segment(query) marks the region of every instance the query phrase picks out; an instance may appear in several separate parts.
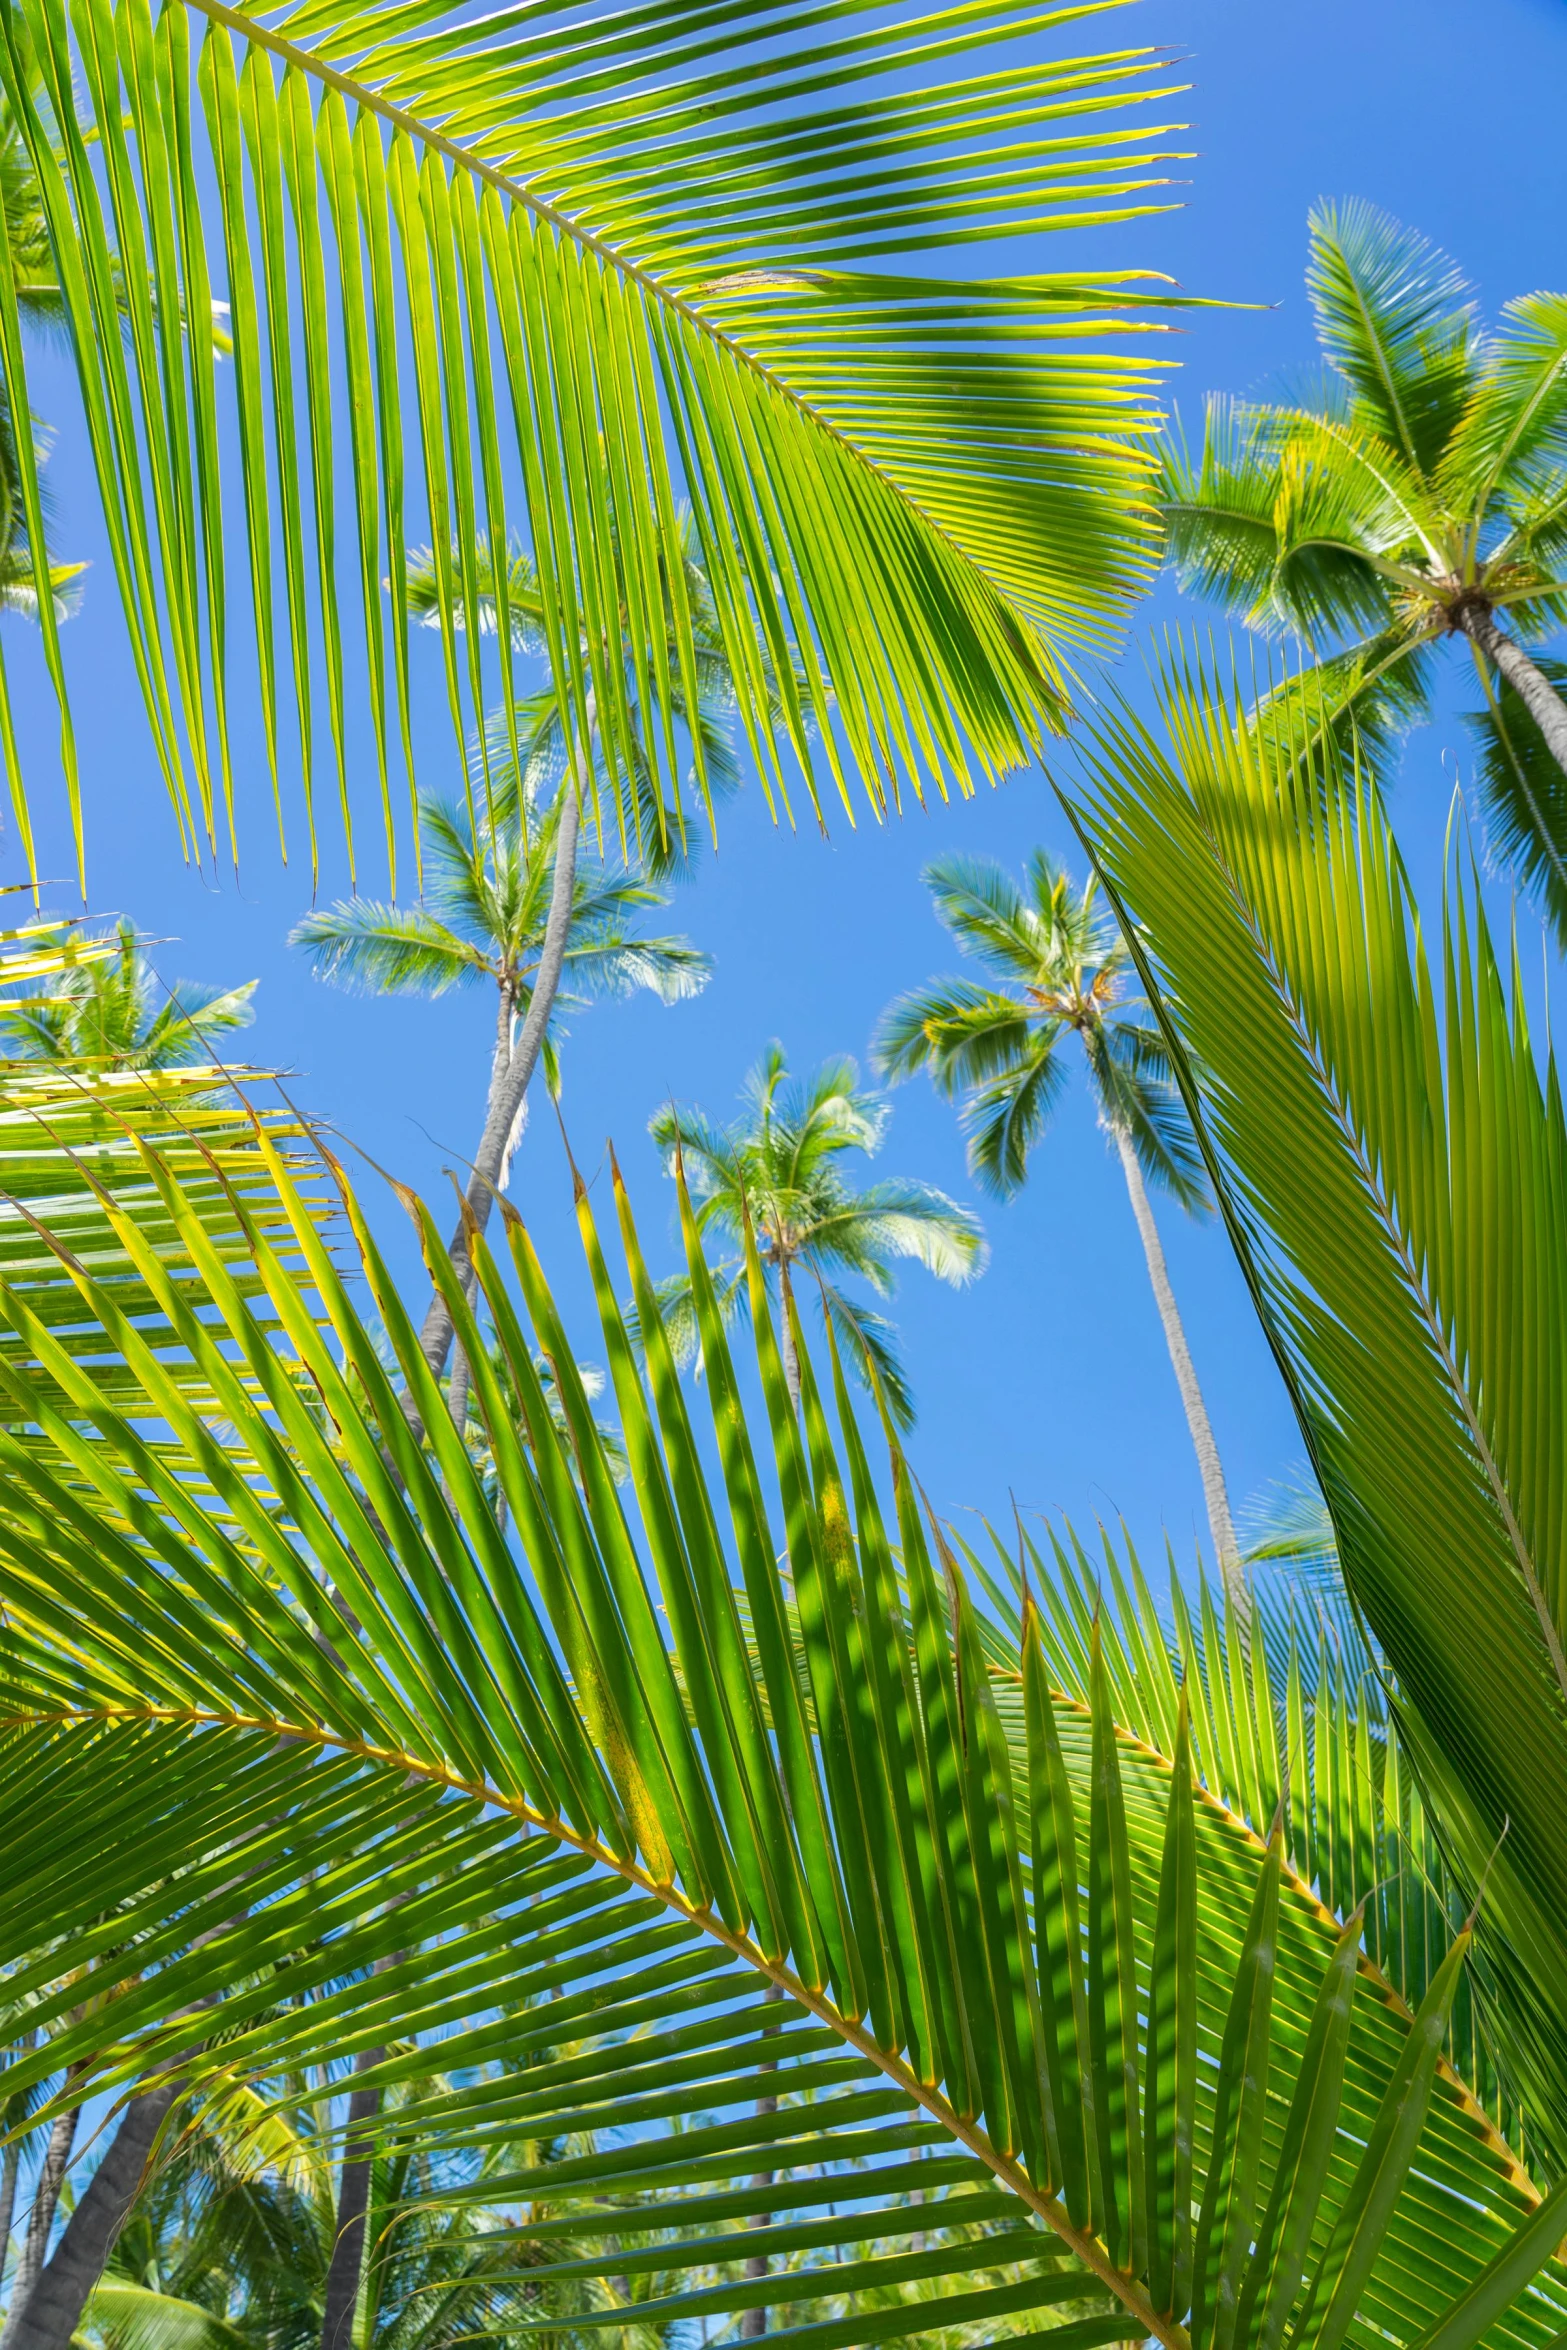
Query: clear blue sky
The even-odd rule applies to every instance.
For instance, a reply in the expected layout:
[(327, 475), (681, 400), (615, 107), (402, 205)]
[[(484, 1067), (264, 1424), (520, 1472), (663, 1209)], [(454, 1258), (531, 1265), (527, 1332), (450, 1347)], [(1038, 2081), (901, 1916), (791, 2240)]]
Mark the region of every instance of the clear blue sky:
[[(1198, 316), (1179, 340), (1178, 397), (1194, 411), (1208, 388), (1253, 389), (1312, 352), (1302, 281), (1306, 209), (1318, 195), (1364, 195), (1421, 227), (1463, 260), (1488, 308), (1515, 292), (1567, 283), (1566, 0), (1319, 0), (1312, 8), (1240, 6), (1237, 0), (1151, 0), (1107, 27), (1111, 39), (1168, 42), (1190, 71), (1194, 161), (1184, 210), (1090, 246), (1053, 239), (1021, 268), (1148, 262), (1197, 291), (1274, 307)], [(1183, 1550), (1202, 1519), (1200, 1490), (1120, 1176), (1080, 1092), (1073, 1093), (1018, 1205), (986, 1208), (993, 1263), (975, 1289), (955, 1294), (911, 1270), (896, 1305), (922, 1410), (914, 1457), (938, 1505), (1005, 1510), (1007, 1493), (1078, 1519), (1122, 1512), (1150, 1548), (1166, 1526)], [(694, 1005), (603, 1007), (581, 1020), (568, 1048), (566, 1111), (579, 1159), (593, 1167), (606, 1134), (617, 1139), (656, 1258), (672, 1259), (671, 1201), (644, 1131), (649, 1113), (671, 1092), (726, 1113), (744, 1070), (772, 1035), (801, 1067), (830, 1052), (860, 1053), (887, 999), (950, 961), (918, 878), (930, 855), (959, 847), (1018, 862), (1036, 840), (1067, 853), (1067, 832), (1043, 779), (1035, 775), (879, 831), (838, 824), (831, 839), (775, 832), (754, 788), (727, 815), (720, 854), (707, 856), (669, 918), (715, 956), (716, 978)], [(257, 745), (248, 844), (240, 880), (185, 869), (150, 752), (60, 359), (38, 368), (33, 403), (62, 427), (51, 469), (60, 550), (94, 556), (84, 611), (67, 632), (86, 787), (92, 908), (126, 913), (163, 941), (155, 956), (166, 977), (261, 981), (250, 1057), (291, 1072), (300, 1098), (403, 1178), (446, 1192), (439, 1170), (473, 1148), (482, 1111), (493, 1007), (478, 995), (431, 1004), (359, 1001), (316, 984), (282, 942), (310, 891), (306, 867), (282, 868), (262, 820), (263, 774)], [(1294, 1424), (1221, 1233), (1161, 1212), (1176, 1284), (1237, 1501), (1300, 1456)], [(546, 1115), (523, 1142), (511, 1184), (554, 1277), (580, 1307), (579, 1259), (558, 1142)], [(1464, 740), (1451, 720), (1414, 738), (1397, 806), (1401, 832), (1423, 878), (1431, 873)], [(921, 1086), (900, 1092), (881, 1164), (972, 1198), (952, 1114)], [(23, 653), (21, 623), (4, 624), (49, 874), (67, 875), (74, 861), (51, 792), (54, 724)], [(449, 738), (431, 729), (429, 783), (452, 783)], [(420, 639), (430, 700), (439, 699), (438, 643)], [(322, 896), (346, 886), (339, 854), (328, 845)], [(0, 839), (0, 878), (20, 878), (18, 847)], [(1162, 590), (1138, 626), (1178, 610)], [(1123, 667), (1135, 691), (1140, 659), (1135, 637)]]

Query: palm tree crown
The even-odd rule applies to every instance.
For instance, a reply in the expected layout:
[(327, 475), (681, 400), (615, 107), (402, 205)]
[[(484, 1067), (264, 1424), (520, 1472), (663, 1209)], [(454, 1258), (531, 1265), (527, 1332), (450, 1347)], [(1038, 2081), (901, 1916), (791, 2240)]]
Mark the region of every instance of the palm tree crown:
[[(520, 791), (516, 775), (502, 782), (485, 813), (431, 798), (421, 806), (421, 831), (427, 847), (424, 902), (407, 907), (357, 897), (306, 916), (291, 932), (291, 942), (305, 949), (322, 979), (372, 993), (439, 995), (457, 987), (489, 982), (500, 996), (497, 1052), (507, 1051), (531, 1004), (550, 902), (562, 798), (538, 806), (539, 774), (551, 751), (552, 718), (547, 712), (532, 735)], [(542, 1051), (551, 1092), (559, 1092), (560, 1015), (588, 1002), (650, 990), (668, 1003), (693, 995), (707, 982), (709, 959), (681, 937), (642, 935), (639, 917), (668, 900), (633, 869), (586, 862), (576, 872), (561, 991), (554, 1000)]]
[(1318, 666), (1284, 699), (1296, 729), (1353, 716), (1363, 755), (1375, 759), (1430, 707), (1433, 648), (1456, 635), (1468, 638), (1497, 755), (1488, 778), (1493, 834), (1567, 935), (1567, 713), (1551, 674), (1524, 650), (1567, 621), (1567, 294), (1534, 293), (1508, 303), (1500, 329), (1484, 332), (1459, 269), (1435, 247), (1369, 205), (1322, 206), (1312, 215), (1307, 282), (1327, 371), (1309, 396), (1264, 405), (1211, 401), (1199, 455), (1168, 446), (1160, 497), (1180, 580), (1261, 629), (1300, 635)]
[[(788, 1301), (799, 1269), (816, 1278), (824, 1314), (867, 1384), (879, 1383), (896, 1418), (906, 1426), (914, 1416), (908, 1383), (890, 1323), (842, 1290), (843, 1276), (860, 1279), (881, 1299), (894, 1293), (896, 1260), (913, 1259), (950, 1284), (964, 1284), (982, 1272), (988, 1249), (974, 1213), (926, 1183), (894, 1177), (856, 1189), (842, 1171), (846, 1153), (873, 1155), (883, 1141), (890, 1112), (885, 1101), (862, 1088), (853, 1059), (828, 1060), (803, 1080), (790, 1078), (783, 1048), (774, 1042), (745, 1080), (741, 1118), (720, 1127), (698, 1108), (667, 1104), (649, 1124), (671, 1170), (678, 1155), (698, 1206), (697, 1226), (739, 1240), (749, 1216), (767, 1278)], [(659, 1301), (679, 1354), (696, 1351), (696, 1327), (689, 1281), (682, 1277), (663, 1286)], [(744, 1302), (744, 1268), (733, 1262), (716, 1271), (721, 1303), (731, 1312)], [(786, 1312), (783, 1321), (785, 1370), (797, 1399), (798, 1367)]]
[(1145, 1174), (1191, 1210), (1207, 1197), (1201, 1164), (1167, 1069), (1159, 1030), (1145, 1018), (1142, 998), (1128, 986), (1129, 958), (1118, 931), (1098, 905), (1093, 881), (1080, 893), (1043, 850), (1034, 851), (1022, 889), (994, 861), (953, 856), (933, 863), (924, 874), (940, 918), (962, 949), (1000, 982), (988, 986), (962, 978), (939, 978), (901, 998), (882, 1019), (873, 1048), (878, 1067), (894, 1082), (924, 1071), (948, 1097), (962, 1092), (971, 1172), (996, 1197), (1010, 1197), (1024, 1182), (1028, 1155), (1042, 1138), (1068, 1074), (1058, 1048), (1070, 1036), (1082, 1045), (1101, 1118), (1109, 1132), (1127, 1137)]
[[(165, 986), (144, 954), (134, 924), (122, 919), (114, 930), (115, 951), (54, 975), (33, 992), (9, 999), (0, 1013), (0, 1050), (17, 1060), (85, 1063), (104, 1070), (152, 1070), (188, 1066), (209, 1057), (214, 1040), (251, 1024), (256, 980), (230, 989), (209, 988), (181, 980)], [(87, 932), (75, 928), (65, 932), (64, 945), (92, 943)]]

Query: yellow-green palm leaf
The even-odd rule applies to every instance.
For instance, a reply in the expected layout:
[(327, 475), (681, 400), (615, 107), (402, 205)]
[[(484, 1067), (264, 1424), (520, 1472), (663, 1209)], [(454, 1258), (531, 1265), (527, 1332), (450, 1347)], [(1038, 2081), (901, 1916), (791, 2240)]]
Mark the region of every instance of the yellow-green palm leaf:
[[(249, 606), (267, 752), (275, 771), (333, 774), (348, 818), (347, 739), (366, 702), (389, 824), (394, 771), (410, 740), (405, 545), (430, 542), (450, 708), (461, 735), (483, 712), (477, 609), (481, 550), (524, 528), (536, 564), (543, 639), (580, 740), (594, 727), (611, 760), (668, 768), (661, 706), (696, 703), (696, 652), (684, 582), (659, 557), (687, 496), (742, 711), (775, 792), (785, 788), (769, 713), (782, 690), (781, 734), (812, 778), (861, 776), (871, 797), (1014, 765), (1062, 713), (1069, 648), (1097, 641), (1147, 574), (1145, 439), (1154, 420), (1150, 366), (1130, 341), (1152, 296), (1124, 277), (915, 277), (898, 256), (1140, 214), (1162, 201), (1168, 127), (1121, 110), (1166, 95), (1152, 51), (1056, 55), (1057, 34), (1103, 11), (940, 8), (893, 24), (860, 0), (791, 16), (746, 6), (718, 18), (673, 0), (631, 14), (549, 7), (492, 15), (315, 0), (260, 14), (198, 0), (20, 0), (6, 18), (0, 77), (39, 176), (119, 584), (158, 750), (193, 848), (230, 819), (230, 642)], [(218, 296), (230, 305), (232, 364), (185, 326)], [(25, 381), (15, 286), (0, 282), (6, 379)], [(22, 436), (29, 543), (41, 549), (34, 453)], [(492, 640), (505, 691), (513, 689), (506, 613)]]

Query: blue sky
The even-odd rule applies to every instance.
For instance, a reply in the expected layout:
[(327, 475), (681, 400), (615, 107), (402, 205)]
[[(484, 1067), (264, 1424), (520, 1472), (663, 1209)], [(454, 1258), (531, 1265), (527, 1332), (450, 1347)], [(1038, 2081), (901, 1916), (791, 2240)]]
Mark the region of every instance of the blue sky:
[[(1307, 208), (1319, 195), (1363, 195), (1420, 227), (1463, 260), (1485, 305), (1566, 279), (1567, 153), (1559, 119), (1567, 77), (1567, 6), (1541, 0), (1321, 0), (1312, 8), (1242, 7), (1233, 0), (1150, 0), (1106, 25), (1108, 40), (1168, 43), (1190, 74), (1194, 161), (1182, 211), (1102, 239), (1019, 254), (1021, 268), (1143, 263), (1170, 271), (1189, 290), (1270, 307), (1195, 315), (1178, 339), (1177, 398), (1194, 416), (1206, 389), (1251, 390), (1312, 354), (1302, 279)], [(956, 1294), (911, 1270), (896, 1306), (921, 1407), (915, 1462), (941, 1508), (1004, 1510), (1010, 1488), (1025, 1505), (1069, 1512), (1082, 1527), (1119, 1511), (1149, 1548), (1167, 1531), (1184, 1552), (1201, 1522), (1201, 1493), (1120, 1176), (1081, 1092), (1074, 1089), (1017, 1205), (984, 1208), (993, 1262), (974, 1289)], [(715, 957), (715, 980), (693, 1005), (605, 1007), (580, 1020), (568, 1049), (565, 1109), (578, 1158), (590, 1170), (614, 1136), (656, 1260), (672, 1259), (670, 1198), (644, 1131), (649, 1114), (670, 1092), (723, 1114), (759, 1048), (776, 1035), (800, 1068), (831, 1052), (863, 1054), (875, 1019), (891, 996), (951, 962), (918, 876), (932, 854), (961, 848), (1017, 863), (1038, 840), (1068, 855), (1068, 833), (1042, 776), (877, 829), (836, 823), (831, 839), (774, 830), (758, 790), (745, 791), (668, 919)], [(493, 1007), (477, 994), (436, 1003), (362, 1001), (317, 985), (283, 943), (311, 888), (301, 846), (285, 870), (260, 818), (265, 782), (255, 745), (250, 834), (240, 879), (185, 868), (148, 744), (61, 358), (38, 368), (33, 403), (62, 427), (51, 469), (60, 550), (94, 556), (84, 610), (67, 633), (85, 784), (93, 910), (126, 912), (155, 937), (162, 973), (217, 982), (260, 979), (250, 1057), (290, 1072), (298, 1096), (400, 1177), (433, 1189), (474, 1144), (482, 1114)], [(1222, 1234), (1161, 1210), (1171, 1267), (1236, 1501), (1288, 1470), (1301, 1452), (1291, 1415)], [(1412, 740), (1396, 807), (1401, 836), (1423, 882), (1434, 876), (1453, 781), (1464, 776), (1464, 736), (1450, 715)], [(581, 1307), (578, 1249), (554, 1121), (539, 1117), (518, 1154), (511, 1188), (562, 1291)], [(972, 1199), (952, 1112), (921, 1086), (900, 1092), (881, 1164)], [(10, 620), (6, 636), (47, 873), (64, 877), (74, 862), (52, 793), (53, 721)], [(1120, 669), (1137, 692), (1143, 631), (1182, 609), (1165, 587), (1142, 612)], [(455, 781), (448, 738), (431, 731), (427, 783)], [(432, 704), (439, 700), (438, 643), (415, 640)], [(347, 886), (340, 854), (327, 840), (321, 896)], [(0, 839), (0, 880), (21, 877), (11, 833)], [(413, 1275), (396, 1208), (379, 1219)]]

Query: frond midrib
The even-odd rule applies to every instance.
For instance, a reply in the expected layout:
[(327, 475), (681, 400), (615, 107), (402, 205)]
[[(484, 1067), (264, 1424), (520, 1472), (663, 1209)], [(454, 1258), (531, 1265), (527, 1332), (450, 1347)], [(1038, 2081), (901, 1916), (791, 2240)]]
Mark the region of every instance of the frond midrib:
[(1091, 2234), (1076, 2227), (1059, 2200), (1036, 2187), (1016, 2161), (999, 2151), (973, 2122), (965, 2121), (941, 2095), (822, 1993), (808, 1989), (786, 1965), (768, 1959), (751, 1939), (602, 1842), (517, 1796), (409, 1752), (325, 1730), (316, 1723), (197, 1707), (105, 1705), (67, 1708), (9, 1709), (0, 1716), (0, 1731), (137, 1724), (261, 1734), (386, 1767), (495, 1809), (580, 1853), (661, 1904), (681, 1921), (708, 1935), (834, 2032), (1006, 2185), (1111, 2292), (1143, 2330), (1171, 2350), (1192, 2350), (1186, 2328), (1154, 2311), (1146, 2296)]
[[(273, 54), (352, 103), (380, 117), (426, 149), (439, 152), (587, 252), (595, 254), (622, 279), (629, 279), (774, 392), (892, 495), (916, 518), (921, 528), (948, 548), (969, 573), (983, 579), (1009, 613), (1023, 621), (1021, 609), (987, 565), (929, 513), (913, 494), (792, 384), (655, 274), (522, 183), (346, 73), (219, 0), (186, 0), (186, 5)], [(1033, 624), (1026, 623), (1035, 653), (1060, 691), (1066, 686), (1056, 660)], [(779, 277), (804, 277), (805, 271), (780, 264)]]

